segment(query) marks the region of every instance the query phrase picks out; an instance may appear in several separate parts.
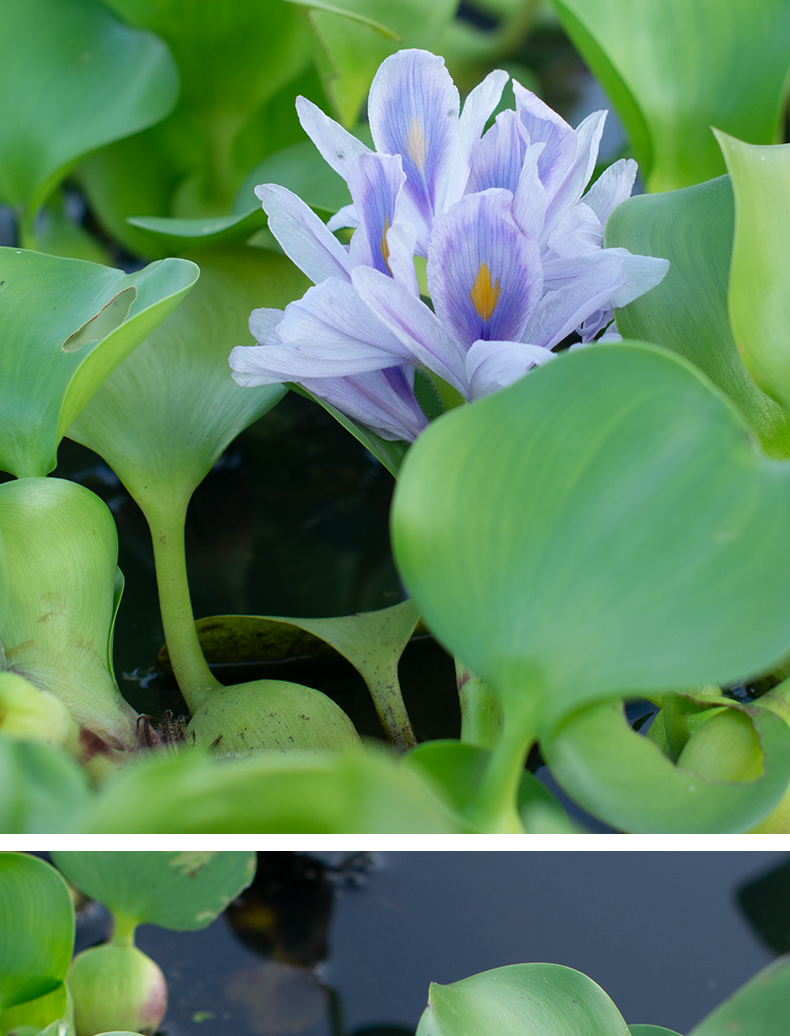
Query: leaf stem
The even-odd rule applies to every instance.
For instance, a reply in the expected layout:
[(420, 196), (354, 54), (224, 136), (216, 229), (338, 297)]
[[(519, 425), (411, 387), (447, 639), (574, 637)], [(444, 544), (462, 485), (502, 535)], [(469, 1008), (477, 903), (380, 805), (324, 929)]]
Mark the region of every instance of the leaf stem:
[(110, 943), (114, 945), (130, 946), (134, 946), (134, 936), (138, 922), (137, 920), (121, 913), (112, 912), (113, 922), (113, 929)]
[(171, 664), (182, 693), (193, 715), (205, 700), (210, 691), (222, 685), (212, 674), (205, 660), (196, 629), (190, 597), (186, 564), (184, 531), (188, 501), (169, 501), (159, 509), (148, 508), (146, 514), (152, 537), (161, 612), (166, 642)]
[(500, 737), (477, 792), (464, 813), (476, 831), (483, 833), (523, 833), (524, 829), (517, 810), (517, 797), (527, 752), (536, 739), (537, 706), (530, 698), (524, 698), (516, 716), (506, 713)]
[(496, 697), (478, 676), (456, 659), (455, 662), (456, 676), (462, 720), (460, 742), (492, 750), (495, 749), (500, 737), (502, 722), (500, 705)]

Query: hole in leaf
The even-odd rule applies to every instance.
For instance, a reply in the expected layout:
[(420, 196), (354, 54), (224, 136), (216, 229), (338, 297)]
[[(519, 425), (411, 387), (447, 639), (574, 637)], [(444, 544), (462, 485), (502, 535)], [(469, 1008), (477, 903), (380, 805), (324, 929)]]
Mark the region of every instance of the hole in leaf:
[(122, 291), (109, 302), (96, 316), (86, 323), (63, 343), (62, 350), (67, 353), (74, 352), (88, 345), (101, 341), (124, 322), (136, 297), (136, 288), (132, 286)]

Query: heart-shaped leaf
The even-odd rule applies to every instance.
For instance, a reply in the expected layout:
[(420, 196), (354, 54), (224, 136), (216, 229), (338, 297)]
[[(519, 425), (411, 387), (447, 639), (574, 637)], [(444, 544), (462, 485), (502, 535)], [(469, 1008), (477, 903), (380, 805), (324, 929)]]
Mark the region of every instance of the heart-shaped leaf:
[(213, 761), (199, 753), (183, 752), (173, 758), (157, 758), (127, 767), (103, 789), (88, 827), (92, 832), (203, 833), (444, 833), (458, 830), (450, 812), (421, 779), (391, 759), (374, 751), (315, 755), (274, 753), (249, 759)]
[(757, 451), (739, 414), (681, 358), (653, 347), (628, 343), (598, 346), (564, 355), (499, 394), (451, 412), (432, 424), (406, 456), (393, 503), (393, 543), (403, 577), (433, 634), (492, 689), (504, 706), (504, 734), (491, 765), (490, 796), (513, 795), (526, 746), (536, 736), (548, 735), (572, 710), (605, 698), (731, 682), (776, 663), (790, 648), (790, 548), (785, 531), (790, 521), (790, 470)]
[(790, 1001), (790, 961), (785, 957), (771, 963), (732, 995), (690, 1031), (689, 1036), (730, 1036), (734, 1033), (741, 1032), (750, 1036), (781, 1036), (787, 1029), (787, 1006)]
[(9, 248), (0, 248), (0, 298), (3, 307), (0, 322), (0, 467), (20, 477), (44, 475), (55, 468), (57, 445), (70, 424), (112, 370), (174, 309), (195, 282), (200, 272), (195, 264), (176, 258), (154, 263), (133, 274), (96, 264)]
[(718, 132), (718, 138), (731, 175), (735, 200), (735, 233), (730, 276), (729, 305), (733, 331), (747, 367), (759, 385), (786, 408), (790, 408), (790, 334), (787, 329), (790, 312), (787, 285), (790, 272), (790, 215), (787, 204), (790, 188), (790, 145), (754, 146)]
[(604, 239), (606, 247), (625, 247), (633, 253), (668, 258), (670, 269), (660, 285), (616, 312), (618, 329), (625, 337), (651, 342), (680, 353), (701, 369), (737, 405), (761, 439), (764, 450), (774, 456), (790, 456), (790, 419), (784, 409), (757, 387), (744, 366), (731, 331), (727, 297), (733, 239), (734, 205), (729, 175), (699, 185), (668, 193), (636, 196), (619, 205), (606, 222)]
[(557, 964), (527, 963), (496, 968), (447, 985), (431, 983), (428, 1004), (418, 1024), (417, 1036), (489, 1036), (494, 1018), (498, 1036), (629, 1036), (629, 1029), (613, 1002), (594, 981), (578, 971)]
[(749, 0), (730, 0), (725, 6), (714, 0), (559, 0), (554, 2), (564, 28), (618, 109), (650, 191), (667, 191), (707, 180), (725, 171), (710, 130), (711, 124), (752, 142), (768, 144), (775, 141), (786, 95), (785, 80), (790, 60), (787, 43), (790, 32), (790, 10), (784, 0), (763, 0), (758, 8)]
[(41, 997), (57, 989), (66, 977), (74, 946), (74, 911), (66, 884), (56, 870), (41, 860), (23, 853), (2, 852), (0, 858), (0, 1009), (4, 1009)]
[(86, 895), (104, 904), (112, 913), (136, 924), (153, 924), (172, 930), (199, 930), (210, 924), (253, 879), (256, 867), (256, 854), (251, 852), (184, 851), (180, 852), (122, 851), (56, 851), (51, 854), (53, 861), (68, 880)]
[(178, 94), (178, 73), (166, 45), (157, 37), (122, 24), (98, 0), (27, 0), (23, 5), (13, 0), (1, 0), (0, 15), (3, 31), (0, 41), (0, 95), (3, 99), (3, 118), (0, 124), (0, 199), (23, 213), (22, 234), (32, 235), (32, 219), (38, 207), (77, 159), (109, 142), (136, 133), (162, 119), (172, 109)]

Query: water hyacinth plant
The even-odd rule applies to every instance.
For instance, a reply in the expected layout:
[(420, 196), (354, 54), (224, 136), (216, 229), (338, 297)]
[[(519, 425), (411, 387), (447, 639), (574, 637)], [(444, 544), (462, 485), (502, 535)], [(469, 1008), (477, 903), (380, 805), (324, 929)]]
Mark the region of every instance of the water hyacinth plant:
[[(4, 852), (0, 856), (0, 1028), (9, 1036), (90, 1036), (118, 1032), (150, 1034), (161, 1023), (171, 1027), (175, 1018), (165, 1015), (167, 988), (157, 965), (132, 945), (135, 919), (177, 932), (192, 932), (207, 927), (254, 878), (256, 855), (231, 852), (52, 852), (53, 866), (28, 854)], [(533, 961), (497, 967), (449, 983), (430, 983), (426, 1005), (415, 1031), (418, 1036), (483, 1036), (495, 1025), (507, 1036), (679, 1036), (665, 1026), (628, 1022), (609, 995), (593, 979), (569, 966)], [(786, 956), (775, 959), (718, 1005), (689, 1031), (687, 1036), (719, 1036), (740, 1031), (755, 1036), (781, 1036), (785, 1032), (790, 967)], [(74, 954), (75, 912), (67, 881), (73, 893), (83, 892), (110, 908), (115, 928), (109, 942)], [(309, 883), (287, 884), (289, 909), (310, 918)], [(181, 1007), (192, 1013), (205, 991), (193, 985), (184, 997)], [(296, 1003), (279, 1014), (296, 1028), (301, 1020)], [(233, 1003), (218, 990), (211, 1003)], [(292, 940), (294, 927), (275, 914)], [(255, 898), (259, 918), (269, 902)], [(182, 949), (175, 962), (191, 959)]]
[[(739, 0), (721, 18), (713, 1), (556, 0), (551, 32), (563, 25), (608, 90), (630, 137), (617, 156), (603, 146), (604, 111), (570, 123), (539, 96), (536, 76), (505, 53), (504, 38), (453, 22), (457, 5), (357, 0), (348, 8), (282, 0), (216, 1), (217, 23), (178, 0), (149, 5), (93, 0), (0, 0), (0, 90), (15, 114), (0, 131), (0, 214), (10, 232), (0, 258), (0, 671), (0, 829), (12, 831), (578, 831), (593, 820), (626, 831), (787, 831), (790, 778), (790, 538), (790, 387), (786, 367), (789, 145), (778, 144), (790, 56), (786, 4), (766, 3), (758, 18)], [(267, 584), (284, 542), (269, 516), (313, 484), (345, 479), (321, 461), (324, 432), (312, 432), (310, 478), (290, 460), (293, 413), (324, 421), (326, 411), (363, 444), (345, 441), (389, 502), (388, 471), (397, 477), (386, 577), (361, 591), (353, 560), (374, 532), (341, 510), (319, 512), (339, 546), (334, 569), (307, 549), (298, 561), (313, 582), (343, 582), (343, 593), (292, 616)], [(138, 622), (161, 647), (154, 687), (117, 680), (115, 638)], [(207, 553), (217, 582), (234, 588), (217, 606), (191, 584), (200, 498), (226, 531)], [(255, 456), (267, 510), (263, 519), (210, 485), (233, 471), (238, 449)], [(137, 552), (156, 570), (160, 612), (147, 600), (135, 621), (124, 612), (122, 566)], [(400, 682), (426, 642), (456, 675), (448, 702), (425, 662), (419, 694)], [(357, 674), (365, 705), (332, 682), (344, 659)], [(733, 95), (716, 75), (748, 55)], [(289, 481), (278, 499), (271, 470), (282, 454)], [(631, 53), (611, 27), (622, 21), (635, 36)], [(78, 120), (64, 98), (93, 98)], [(650, 193), (634, 196), (638, 158)], [(80, 463), (55, 469), (78, 442)], [(95, 69), (120, 72), (97, 89)]]

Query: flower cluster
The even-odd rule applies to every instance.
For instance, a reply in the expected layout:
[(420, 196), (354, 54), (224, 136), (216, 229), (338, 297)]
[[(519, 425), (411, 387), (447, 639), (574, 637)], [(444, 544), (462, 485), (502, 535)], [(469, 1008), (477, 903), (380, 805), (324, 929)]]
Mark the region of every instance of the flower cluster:
[[(593, 172), (606, 112), (593, 113), (575, 129), (514, 79), (515, 109), (504, 110), (484, 133), (508, 78), (504, 71), (494, 71), (470, 93), (461, 112), (459, 94), (440, 58), (421, 50), (403, 50), (382, 62), (371, 87), (368, 112), (374, 152), (302, 97), (296, 102), (301, 123), (328, 164), (346, 180), (353, 202), (325, 225), (302, 200), (280, 185), (256, 187), (273, 233), (287, 254), (315, 285), (282, 311), (262, 308), (252, 313), (249, 327), (260, 346), (234, 348), (230, 360), (235, 380), (245, 386), (294, 381), (385, 438), (414, 441), (429, 420), (415, 397), (415, 372), (427, 376), (446, 406), (484, 396), (517, 380), (530, 368), (553, 357), (551, 350), (575, 330), (586, 344), (613, 326), (613, 312), (656, 285), (666, 273), (667, 261), (602, 246), (603, 225), (612, 209), (630, 195), (637, 169), (633, 160), (615, 162), (584, 195)], [(414, 257), (426, 259), (429, 299), (421, 293)], [(332, 232), (342, 227), (355, 228), (347, 247)]]

